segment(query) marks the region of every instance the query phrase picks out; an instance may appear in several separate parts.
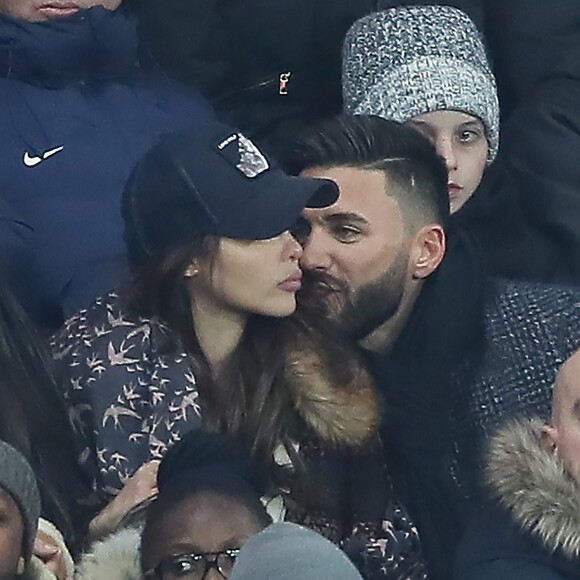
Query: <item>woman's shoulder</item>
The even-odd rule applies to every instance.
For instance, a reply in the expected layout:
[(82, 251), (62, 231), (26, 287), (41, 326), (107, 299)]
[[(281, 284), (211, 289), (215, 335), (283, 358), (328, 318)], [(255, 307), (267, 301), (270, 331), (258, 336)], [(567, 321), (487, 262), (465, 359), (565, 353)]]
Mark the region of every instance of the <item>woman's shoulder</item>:
[(64, 326), (50, 339), (54, 357), (58, 359), (66, 358), (73, 349), (90, 349), (97, 350), (101, 344), (106, 348), (112, 342), (122, 341), (125, 345), (139, 342), (142, 348), (151, 340), (152, 335), (158, 333), (169, 334), (168, 329), (160, 322), (153, 318), (149, 318), (133, 315), (129, 313), (120, 295), (116, 292), (111, 292), (98, 298), (89, 306), (81, 310), (65, 321)]
[(52, 355), (70, 381), (72, 390), (79, 390), (89, 385), (101, 388), (104, 383), (118, 383), (131, 375), (132, 380), (141, 380), (148, 384), (164, 384), (168, 381), (187, 381), (195, 384), (192, 359), (180, 346), (166, 326), (156, 319), (131, 315), (126, 309), (122, 300), (117, 293), (112, 292), (95, 300), (93, 304), (70, 318), (51, 341)]

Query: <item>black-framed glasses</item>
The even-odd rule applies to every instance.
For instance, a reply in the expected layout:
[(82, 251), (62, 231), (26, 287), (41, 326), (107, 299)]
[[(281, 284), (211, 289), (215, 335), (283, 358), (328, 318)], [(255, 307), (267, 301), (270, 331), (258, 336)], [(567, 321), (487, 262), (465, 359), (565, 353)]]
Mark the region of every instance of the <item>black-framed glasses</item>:
[(223, 551), (194, 554), (178, 554), (166, 557), (152, 570), (145, 573), (145, 578), (155, 578), (159, 580), (203, 580), (211, 568), (216, 569), (224, 579), (228, 579), (232, 571), (235, 560), (241, 549), (228, 549)]

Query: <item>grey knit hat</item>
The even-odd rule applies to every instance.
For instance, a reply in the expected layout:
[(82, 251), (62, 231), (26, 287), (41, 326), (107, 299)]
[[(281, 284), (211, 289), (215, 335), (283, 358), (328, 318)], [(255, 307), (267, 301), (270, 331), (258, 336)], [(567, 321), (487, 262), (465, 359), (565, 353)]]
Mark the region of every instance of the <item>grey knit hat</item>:
[(317, 533), (292, 523), (275, 523), (253, 537), (245, 544), (236, 560), (230, 580), (363, 580), (352, 563), (340, 549)]
[(492, 161), (497, 153), (499, 142), (499, 105), (495, 80), (488, 61), (481, 35), (474, 24), (465, 13), (458, 9), (446, 6), (410, 6), (394, 8), (371, 14), (355, 22), (346, 35), (343, 50), (343, 97), (346, 111), (355, 114), (373, 114), (402, 123), (417, 115), (444, 109), (459, 110), (480, 118), (484, 124), (489, 145), (488, 159)]
[(4, 441), (0, 441), (0, 487), (10, 495), (16, 503), (22, 516), (24, 533), (23, 544), (24, 555), (27, 560), (31, 557), (40, 515), (40, 498), (35, 476), (31, 467), (22, 454)]

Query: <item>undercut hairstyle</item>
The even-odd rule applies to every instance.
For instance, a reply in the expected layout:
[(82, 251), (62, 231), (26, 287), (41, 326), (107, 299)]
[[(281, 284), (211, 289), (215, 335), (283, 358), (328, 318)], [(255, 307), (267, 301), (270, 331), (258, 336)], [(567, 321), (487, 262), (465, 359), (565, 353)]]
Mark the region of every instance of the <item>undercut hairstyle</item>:
[(400, 123), (369, 115), (342, 115), (313, 126), (291, 143), (282, 147), (279, 153), (281, 163), (290, 174), (297, 175), (309, 168), (319, 168), (348, 167), (372, 171), (383, 171), (386, 177), (385, 192), (397, 201), (407, 230), (415, 231), (431, 222), (445, 226), (449, 216), (448, 175), (445, 165), (430, 142), (416, 130)]

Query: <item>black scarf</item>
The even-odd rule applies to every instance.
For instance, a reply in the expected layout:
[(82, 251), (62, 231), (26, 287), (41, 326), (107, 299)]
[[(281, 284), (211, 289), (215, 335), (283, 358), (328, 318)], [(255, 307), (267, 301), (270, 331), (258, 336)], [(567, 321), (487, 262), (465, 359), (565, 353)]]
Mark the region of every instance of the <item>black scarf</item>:
[(389, 468), (397, 491), (419, 528), (426, 558), (431, 568), (432, 578), (448, 579), (449, 569), (466, 509), (464, 502), (453, 483), (450, 467), (441, 460), (454, 445), (451, 429), (450, 408), (458, 392), (458, 382), (452, 379), (454, 371), (467, 359), (471, 360), (482, 350), (484, 339), (484, 322), (483, 313), (486, 291), (485, 275), (478, 247), (470, 237), (455, 226), (448, 229), (448, 248), (441, 266), (425, 283), (408, 323), (393, 349), (386, 356), (368, 355), (371, 371), (381, 389), (385, 406), (382, 433)]

